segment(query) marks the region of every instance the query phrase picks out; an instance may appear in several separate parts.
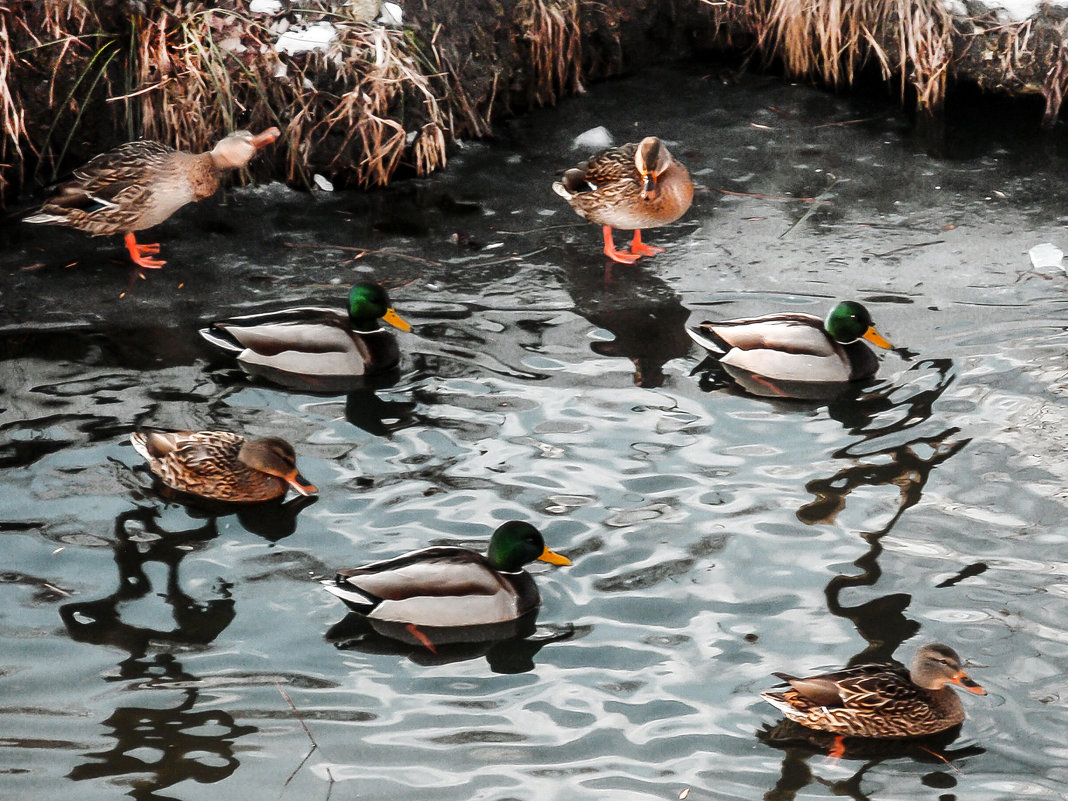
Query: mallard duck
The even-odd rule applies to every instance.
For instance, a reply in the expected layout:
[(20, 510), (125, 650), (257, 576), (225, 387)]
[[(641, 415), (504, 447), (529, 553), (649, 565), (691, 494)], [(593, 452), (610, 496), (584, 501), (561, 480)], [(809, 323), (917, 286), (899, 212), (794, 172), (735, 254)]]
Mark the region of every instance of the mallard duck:
[(400, 353), (395, 337), (380, 324), (381, 320), (403, 331), (410, 331), (410, 326), (393, 310), (387, 290), (373, 281), (354, 284), (350, 292), (348, 312), (329, 308), (305, 307), (245, 316), (214, 323), (199, 332), (205, 339), (233, 356), (249, 371), (286, 385), (304, 388), (320, 385), (329, 390), (335, 383), (387, 371), (398, 365)]
[(248, 440), (239, 435), (223, 431), (173, 431), (149, 430), (132, 433), (130, 439), (137, 452), (148, 461), (150, 469), (167, 486), (175, 490), (215, 500), (236, 503), (260, 502), (282, 497), (290, 487), (303, 496), (318, 492), (297, 470), (294, 448), (286, 441), (277, 437)]
[(809, 728), (853, 737), (900, 738), (928, 736), (959, 724), (965, 719), (964, 708), (956, 694), (946, 684), (956, 684), (973, 693), (985, 696), (986, 692), (962, 670), (960, 656), (951, 648), (937, 642), (920, 648), (909, 669), (898, 663), (865, 664), (835, 672), (800, 678), (780, 673), (774, 674), (792, 686), (783, 692), (765, 692), (760, 695), (792, 720)]
[(323, 581), (325, 589), (342, 600), (351, 610), (367, 618), (412, 626), (439, 628), (486, 626), (515, 620), (537, 608), (541, 599), (532, 577), (522, 567), (535, 559), (559, 565), (570, 565), (570, 560), (548, 549), (539, 530), (527, 522), (509, 521), (497, 528), (492, 536), (485, 556), (467, 548), (455, 546), (438, 546), (415, 551), (395, 558), (338, 571), (334, 579)]
[(136, 240), (134, 232), (160, 224), (186, 204), (208, 198), (218, 190), (223, 172), (245, 167), (256, 152), (273, 142), (280, 136), (279, 128), (272, 127), (257, 135), (244, 131), (235, 132), (222, 139), (210, 152), (197, 154), (179, 151), (158, 142), (142, 140), (127, 143), (97, 156), (73, 172), (73, 179), (53, 186), (50, 196), (35, 214), (26, 218), (24, 222), (68, 226), (95, 236), (125, 233), (124, 243), (133, 262), (143, 268), (161, 268), (166, 262), (152, 257), (160, 253), (159, 243), (140, 244)]
[[(565, 171), (561, 179), (552, 185), (553, 190), (567, 201), (579, 216), (603, 226), (604, 254), (618, 263), (631, 264), (642, 256), (655, 255), (665, 249), (644, 244), (641, 239), (641, 230), (668, 224), (678, 219), (690, 207), (693, 196), (693, 184), (685, 167), (673, 158), (665, 145), (653, 135), (636, 142), (602, 151), (576, 167)], [(629, 252), (615, 250), (612, 228), (633, 229), (634, 233)]]
[(720, 363), (773, 379), (800, 382), (847, 382), (868, 378), (877, 372), (878, 362), (873, 353), (859, 340), (863, 338), (887, 350), (893, 346), (877, 332), (866, 308), (856, 301), (842, 301), (832, 308), (824, 321), (812, 315), (801, 313), (777, 313), (754, 318), (735, 319), (718, 322), (705, 322), (686, 329), (692, 339), (705, 349), (719, 356)]

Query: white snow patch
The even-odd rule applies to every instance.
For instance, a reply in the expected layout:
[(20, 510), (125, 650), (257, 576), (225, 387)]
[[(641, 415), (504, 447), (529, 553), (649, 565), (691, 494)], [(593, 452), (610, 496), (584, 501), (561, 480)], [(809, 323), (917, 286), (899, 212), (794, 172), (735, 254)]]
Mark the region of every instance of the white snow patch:
[(316, 173), (313, 177), (314, 182), (318, 188), (324, 191), (330, 192), (334, 191), (334, 186), (327, 178), (320, 174)]
[(376, 22), (387, 26), (396, 27), (402, 27), (403, 23), (403, 10), (401, 6), (396, 3), (387, 1), (382, 3), (381, 12)]
[(573, 141), (571, 147), (572, 149), (595, 150), (602, 150), (609, 147), (613, 144), (613, 138), (609, 131), (603, 126), (599, 126), (588, 130), (578, 135)]
[(281, 0), (251, 0), (249, 7), (250, 13), (258, 13), (272, 15), (278, 14), (282, 9), (282, 5)]
[(305, 27), (294, 27), (284, 32), (277, 40), (275, 46), (277, 50), (291, 54), (315, 50), (326, 49), (336, 37), (336, 30), (330, 22), (321, 21)]
[(1064, 254), (1062, 250), (1051, 243), (1043, 243), (1032, 247), (1029, 251), (1029, 255), (1032, 265), (1037, 271), (1046, 268), (1057, 268), (1061, 267)]
[[(979, 0), (978, 4), (996, 12), (998, 19), (1003, 22), (1014, 21), (1023, 21), (1032, 17), (1038, 12), (1039, 6), (1044, 4), (1055, 7), (1068, 7), (1066, 0), (1049, 0), (1044, 3), (1040, 0)], [(957, 16), (970, 16), (966, 4), (961, 0), (943, 0), (943, 5), (948, 12)]]

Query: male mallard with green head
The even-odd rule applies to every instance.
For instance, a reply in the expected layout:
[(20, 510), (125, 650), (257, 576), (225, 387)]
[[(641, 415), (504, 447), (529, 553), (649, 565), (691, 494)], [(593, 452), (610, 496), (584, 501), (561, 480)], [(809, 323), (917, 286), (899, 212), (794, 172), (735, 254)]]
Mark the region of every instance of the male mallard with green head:
[(483, 626), (513, 621), (536, 609), (541, 602), (537, 587), (523, 566), (535, 560), (561, 565), (570, 564), (570, 560), (548, 549), (539, 530), (527, 522), (509, 521), (497, 528), (491, 538), (486, 555), (459, 546), (436, 546), (355, 568), (339, 570), (334, 579), (323, 582), (325, 589), (339, 598), (355, 612), (369, 619), (429, 628)]
[(937, 642), (920, 648), (908, 669), (897, 663), (865, 664), (835, 672), (800, 678), (780, 673), (774, 674), (790, 685), (790, 689), (780, 692), (765, 692), (760, 696), (781, 711), (787, 718), (810, 728), (852, 737), (885, 738), (921, 737), (937, 733), (963, 722), (966, 714), (959, 698), (946, 684), (953, 683), (975, 694), (985, 695), (986, 691), (962, 670), (960, 656), (951, 648)]
[(75, 171), (72, 179), (52, 187), (50, 196), (35, 214), (26, 218), (24, 222), (68, 226), (95, 236), (125, 233), (124, 242), (133, 262), (143, 268), (161, 268), (166, 262), (152, 257), (160, 253), (159, 243), (140, 244), (133, 233), (160, 224), (188, 203), (205, 199), (216, 193), (224, 172), (245, 167), (257, 151), (274, 142), (280, 135), (279, 128), (272, 127), (257, 135), (244, 131), (235, 132), (222, 139), (210, 152), (195, 154), (176, 150), (158, 142), (142, 140), (127, 143), (97, 156)]
[(132, 433), (130, 439), (135, 449), (148, 463), (151, 470), (167, 486), (175, 490), (209, 499), (233, 503), (249, 503), (267, 501), (282, 497), (290, 487), (303, 496), (318, 492), (298, 471), (294, 449), (286, 440), (276, 437), (248, 440), (239, 435), (223, 431), (175, 431), (147, 430)]
[(842, 301), (832, 308), (825, 320), (805, 313), (777, 313), (758, 317), (701, 323), (686, 330), (695, 342), (718, 357), (721, 363), (771, 379), (784, 381), (829, 383), (855, 381), (871, 377), (877, 372), (878, 362), (873, 353), (859, 340), (864, 339), (882, 348), (893, 347), (876, 331), (866, 307), (855, 301)]
[(393, 309), (387, 290), (375, 282), (360, 282), (351, 287), (348, 311), (319, 307), (302, 307), (239, 317), (213, 323), (199, 332), (206, 340), (229, 354), (250, 371), (286, 385), (307, 387), (321, 381), (325, 390), (335, 381), (381, 373), (396, 367), (401, 356), (395, 337), (382, 323), (387, 323), (405, 332), (411, 328)]
[[(579, 216), (603, 226), (604, 254), (618, 263), (631, 264), (641, 257), (663, 252), (663, 248), (643, 244), (640, 230), (668, 224), (678, 219), (690, 207), (693, 196), (693, 184), (685, 167), (674, 158), (660, 139), (652, 135), (636, 142), (602, 151), (576, 167), (565, 171), (561, 179), (552, 185), (553, 190), (567, 201)], [(633, 229), (634, 233), (629, 252), (616, 250), (612, 234), (612, 228)]]

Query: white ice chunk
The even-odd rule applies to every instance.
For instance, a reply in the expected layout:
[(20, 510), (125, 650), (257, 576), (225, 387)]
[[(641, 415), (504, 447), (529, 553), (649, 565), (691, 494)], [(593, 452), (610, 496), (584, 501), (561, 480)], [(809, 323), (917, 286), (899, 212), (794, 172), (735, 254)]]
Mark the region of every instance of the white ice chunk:
[(249, 7), (250, 13), (258, 13), (272, 15), (278, 14), (282, 9), (282, 5), (281, 0), (251, 0)]
[(1029, 254), (1032, 265), (1035, 269), (1054, 268), (1058, 268), (1062, 266), (1062, 261), (1064, 254), (1062, 250), (1051, 243), (1043, 243), (1033, 247), (1029, 250)]
[(612, 134), (603, 126), (599, 126), (595, 128), (590, 129), (578, 135), (573, 141), (571, 145), (572, 149), (593, 150), (602, 150), (612, 146), (613, 142)]
[(394, 27), (401, 27), (403, 24), (403, 9), (396, 3), (387, 1), (382, 3), (380, 15), (376, 21), (381, 24)]
[(336, 38), (336, 30), (330, 22), (321, 21), (305, 27), (294, 27), (284, 32), (278, 39), (275, 45), (277, 50), (291, 54), (314, 50), (325, 49)]
[(328, 192), (334, 191), (334, 186), (327, 178), (320, 174), (316, 173), (313, 177), (314, 182), (319, 189)]

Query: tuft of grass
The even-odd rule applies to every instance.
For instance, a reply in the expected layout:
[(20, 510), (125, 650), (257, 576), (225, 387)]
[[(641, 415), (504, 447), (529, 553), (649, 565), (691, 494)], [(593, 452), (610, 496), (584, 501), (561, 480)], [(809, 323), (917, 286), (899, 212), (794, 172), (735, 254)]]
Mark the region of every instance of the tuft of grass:
[(910, 83), (916, 89), (918, 107), (928, 110), (939, 106), (944, 98), (947, 73), (952, 57), (952, 19), (939, 0), (770, 0), (766, 17), (757, 24), (759, 46), (767, 54), (781, 58), (787, 70), (796, 75), (813, 75), (833, 86), (849, 85), (854, 80), (857, 70), (873, 60), (878, 65), (886, 81), (898, 76), (902, 96)]
[(563, 94), (581, 92), (582, 46), (578, 0), (521, 0), (514, 11), (523, 32), (523, 40), (529, 51), (527, 62), (531, 70), (530, 92), (535, 103), (539, 105), (553, 105)]

